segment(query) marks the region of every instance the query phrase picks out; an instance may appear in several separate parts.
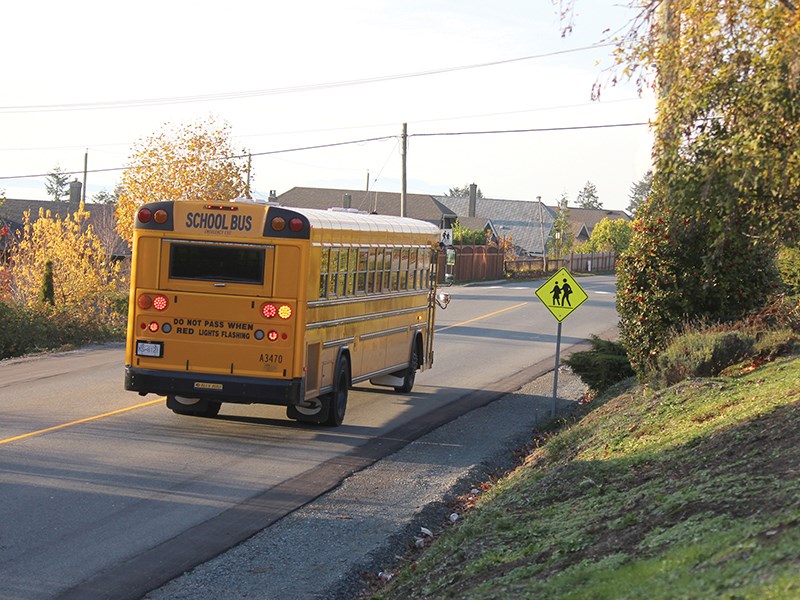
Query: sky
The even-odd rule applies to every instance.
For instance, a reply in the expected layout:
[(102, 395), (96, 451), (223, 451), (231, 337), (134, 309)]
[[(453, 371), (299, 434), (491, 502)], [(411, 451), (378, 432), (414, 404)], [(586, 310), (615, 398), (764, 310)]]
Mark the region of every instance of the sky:
[[(407, 123), (407, 192), (444, 195), (451, 188), (476, 183), (485, 197), (518, 200), (541, 200), (552, 205), (565, 193), (571, 206), (587, 182), (595, 184), (602, 207), (619, 210), (628, 207), (630, 187), (649, 170), (655, 100), (650, 92), (640, 96), (632, 84), (609, 85), (612, 47), (600, 45), (609, 33), (623, 29), (632, 16), (626, 0), (576, 0), (572, 34), (563, 36), (557, 7), (549, 0), (294, 0), (290, 2), (270, 0), (143, 0), (131, 3), (86, 0), (3, 2), (0, 13), (5, 60), (0, 75), (0, 190), (9, 198), (48, 199), (44, 176), (57, 167), (81, 181), (87, 160), (87, 200), (119, 183), (136, 144), (162, 131), (210, 119), (230, 127), (232, 147), (252, 154), (252, 187), (256, 198), (298, 186), (401, 191), (401, 127)], [(600, 102), (591, 101), (592, 85), (604, 84)]]

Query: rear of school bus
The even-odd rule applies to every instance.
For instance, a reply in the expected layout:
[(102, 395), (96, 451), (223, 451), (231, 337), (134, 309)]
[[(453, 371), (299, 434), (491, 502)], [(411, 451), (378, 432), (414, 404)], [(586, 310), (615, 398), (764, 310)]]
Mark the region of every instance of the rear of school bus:
[(167, 396), (167, 406), (178, 413), (205, 416), (217, 415), (221, 402), (258, 403), (291, 406), (303, 401), (303, 338), (305, 327), (305, 292), (310, 226), (305, 216), (285, 208), (242, 200), (219, 204), (187, 201), (150, 203), (141, 207), (135, 216), (129, 316), (126, 353), (125, 388), (143, 395), (151, 393)]

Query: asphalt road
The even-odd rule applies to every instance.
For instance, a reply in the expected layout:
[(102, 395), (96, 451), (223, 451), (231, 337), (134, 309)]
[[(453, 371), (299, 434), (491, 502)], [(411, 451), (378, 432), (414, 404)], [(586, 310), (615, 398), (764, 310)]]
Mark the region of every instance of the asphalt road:
[[(224, 405), (219, 418), (207, 420), (175, 416), (154, 396), (142, 398), (122, 390), (123, 350), (119, 345), (0, 362), (0, 481), (3, 491), (0, 506), (0, 598), (136, 598), (229, 549), (333, 488), (354, 472), (366, 468), (455, 418), (519, 388), (552, 367), (557, 323), (533, 294), (538, 283), (451, 288), (452, 305), (437, 315), (435, 368), (418, 375), (414, 390), (404, 396), (366, 385), (352, 391), (344, 426), (334, 429), (303, 426), (287, 420), (279, 407)], [(562, 333), (563, 349), (616, 325), (612, 277), (596, 276), (579, 280), (590, 299), (565, 320)]]

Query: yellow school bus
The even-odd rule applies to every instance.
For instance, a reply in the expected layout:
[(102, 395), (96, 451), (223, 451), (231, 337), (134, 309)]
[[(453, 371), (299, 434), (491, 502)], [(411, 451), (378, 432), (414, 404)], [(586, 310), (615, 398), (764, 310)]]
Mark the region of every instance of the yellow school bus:
[(241, 199), (215, 204), (198, 201), (158, 202), (142, 205), (135, 216), (130, 297), (126, 351), (125, 390), (165, 395), (167, 407), (179, 414), (216, 417), (223, 402), (284, 405), (290, 419), (338, 426), (343, 422), (350, 385), (368, 380), (409, 393), (417, 371), (432, 367), (434, 315), (437, 303), (446, 307), (446, 295), (436, 295), (435, 264), (441, 236), (436, 226), (412, 219), (332, 210), (291, 209), (270, 203)]

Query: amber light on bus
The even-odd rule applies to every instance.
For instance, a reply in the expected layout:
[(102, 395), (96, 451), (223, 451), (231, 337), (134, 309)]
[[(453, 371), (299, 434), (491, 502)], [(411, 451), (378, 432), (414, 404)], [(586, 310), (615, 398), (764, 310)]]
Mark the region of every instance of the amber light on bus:
[(292, 315), (292, 308), (289, 306), (284, 304), (279, 307), (271, 303), (264, 303), (261, 307), (261, 313), (263, 317), (270, 319), (277, 316), (284, 320), (289, 319)]
[(274, 231), (283, 231), (286, 226), (286, 220), (282, 217), (278, 216), (273, 218), (271, 222), (271, 226)]

